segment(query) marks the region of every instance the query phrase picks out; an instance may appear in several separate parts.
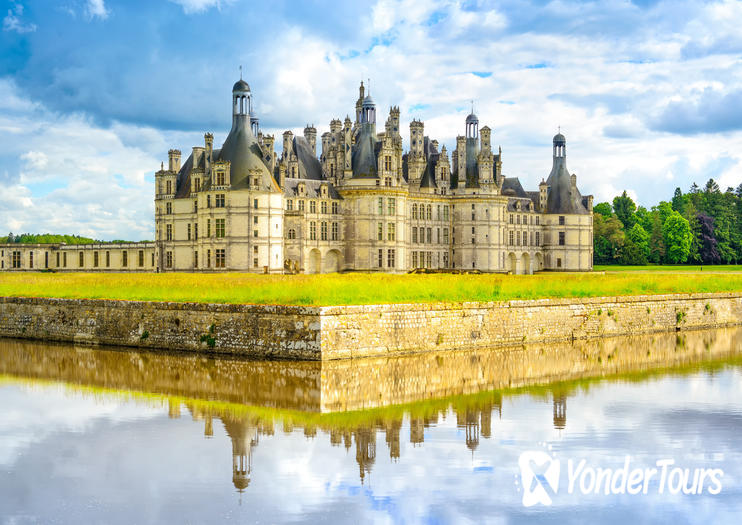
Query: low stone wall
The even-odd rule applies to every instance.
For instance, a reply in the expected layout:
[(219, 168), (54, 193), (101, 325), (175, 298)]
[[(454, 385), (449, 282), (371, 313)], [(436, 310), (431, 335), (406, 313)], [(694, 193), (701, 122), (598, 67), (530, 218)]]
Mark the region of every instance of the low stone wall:
[(451, 304), (410, 304), (316, 307), (240, 305), (30, 298), (0, 298), (0, 336), (94, 344), (103, 344), (293, 359), (322, 360), (391, 355), (416, 352), (482, 348), (669, 331), (742, 325), (742, 293), (660, 295)]
[(294, 306), (271, 306), (96, 300), (0, 297), (0, 336), (71, 342), (79, 344), (101, 344), (188, 351), (213, 352), (253, 356), (311, 360), (321, 360), (319, 309)]

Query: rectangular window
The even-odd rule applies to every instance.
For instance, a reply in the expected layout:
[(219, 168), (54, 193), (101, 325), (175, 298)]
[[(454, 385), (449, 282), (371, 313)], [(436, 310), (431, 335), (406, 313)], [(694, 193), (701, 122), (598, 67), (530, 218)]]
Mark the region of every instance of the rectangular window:
[(383, 251), (384, 250), (380, 249), (378, 251), (378, 266), (379, 268), (383, 267)]
[(378, 213), (379, 215), (383, 215), (384, 211), (383, 197), (379, 197), (378, 200)]
[(194, 228), (194, 239), (197, 240), (198, 238), (198, 224), (196, 223), (195, 222), (193, 226)]
[(172, 268), (173, 266), (173, 252), (171, 251), (167, 251), (166, 254), (166, 268)]
[(310, 204), (310, 213), (316, 213), (316, 201), (312, 200), (309, 204)]
[(427, 228), (426, 232), (427, 236), (426, 234), (427, 243), (429, 244), (432, 244), (432, 228)]
[(166, 205), (166, 214), (172, 214), (172, 204), (171, 202), (167, 202)]
[(67, 268), (67, 254), (65, 251), (63, 254), (63, 267)]
[(56, 267), (60, 267), (60, 255), (58, 251), (56, 254)]
[(216, 174), (216, 185), (219, 186), (224, 186), (226, 177), (225, 176), (225, 172), (223, 171), (218, 171)]
[(514, 232), (511, 230), (509, 233), (509, 243), (507, 243), (511, 246), (514, 245)]
[(379, 222), (377, 225), (377, 239), (378, 241), (382, 241), (383, 239), (383, 223)]
[(215, 206), (218, 208), (224, 208), (225, 206), (226, 199), (225, 198), (225, 194), (216, 194), (215, 197)]
[(168, 194), (170, 194), (172, 190), (172, 183), (171, 181), (167, 181), (166, 184), (166, 190)]
[(565, 216), (559, 216), (559, 225), (565, 225)]
[(395, 223), (388, 223), (387, 228), (387, 240), (390, 241), (395, 241), (396, 233), (396, 227)]
[(320, 232), (321, 240), (326, 241), (328, 236), (328, 223), (323, 221), (321, 224)]
[(310, 240), (316, 240), (317, 236), (317, 233), (316, 222), (312, 221), (311, 223), (310, 221)]
[(332, 214), (338, 214), (339, 212), (339, 207), (337, 202), (332, 202), (332, 208), (331, 206), (332, 212)]
[(417, 268), (418, 266), (418, 253), (415, 251), (413, 251), (412, 254), (412, 266), (413, 268)]
[(288, 211), (292, 211), (293, 209), (293, 200), (289, 199), (288, 201), (287, 199), (287, 209)]
[(560, 268), (562, 267), (562, 260), (561, 258), (557, 258), (557, 267)]
[(443, 209), (443, 218), (445, 221), (449, 220), (449, 206), (447, 205), (445, 205)]
[(206, 234), (207, 238), (210, 237), (211, 237), (211, 219), (207, 219), (207, 230)]
[(259, 264), (259, 259), (256, 257), (254, 257), (253, 262), (253, 266), (256, 268), (258, 268)]
[(194, 202), (194, 213), (198, 211), (198, 202), (196, 199)]
[(81, 269), (84, 265), (84, 252), (80, 251), (79, 254), (79, 259), (78, 264), (79, 262), (79, 266)]
[(123, 251), (122, 254), (122, 267), (127, 267), (128, 265), (128, 253), (127, 251)]
[(392, 198), (388, 198), (388, 215), (392, 216), (396, 214), (396, 199)]
[(12, 254), (12, 268), (21, 268), (21, 252), (19, 251), (13, 251)]
[(335, 241), (339, 240), (339, 230), (337, 221), (332, 223), (331, 236), (331, 240)]
[(144, 252), (143, 250), (139, 250), (138, 255), (138, 266), (141, 267), (139, 268), (144, 267)]
[(259, 236), (258, 231), (259, 230), (255, 229), (253, 231), (253, 237), (256, 238)]
[(29, 267), (32, 268), (34, 267), (34, 252), (32, 251), (30, 252), (29, 253)]
[(535, 232), (535, 244), (536, 246), (540, 246), (540, 232)]
[(256, 226), (259, 222), (259, 220), (258, 216), (254, 216), (253, 218), (253, 222)]
[(191, 240), (191, 223), (187, 224), (187, 240)]
[(535, 223), (537, 226), (540, 225), (540, 218), (539, 216), (536, 216), (535, 220), (536, 219)]
[(151, 266), (154, 267), (155, 265), (155, 256), (154, 251), (151, 255)]
[(386, 171), (390, 171), (392, 168), (392, 157), (387, 155), (387, 156), (384, 157), (384, 168)]
[(254, 209), (258, 209), (258, 199), (254, 199), (253, 204)]
[(321, 213), (323, 214), (327, 214), (327, 210), (328, 210), (326, 201), (322, 201), (321, 204)]
[(509, 217), (509, 222), (510, 224), (514, 224), (514, 218), (512, 214), (510, 214)]
[(168, 241), (172, 241), (173, 236), (172, 233), (172, 226), (171, 224), (167, 224), (166, 227), (166, 240)]
[(207, 250), (207, 254), (206, 267), (209, 268), (211, 267), (211, 250)]
[(194, 251), (193, 254), (193, 264), (194, 268), (197, 268), (198, 266), (198, 251)]
[(207, 195), (207, 208), (211, 208), (211, 195)]
[(303, 200), (299, 200), (298, 203), (298, 210), (302, 212), (305, 210), (305, 201)]
[(226, 264), (226, 250), (222, 248), (223, 249), (215, 249), (215, 268), (225, 268)]
[(418, 232), (417, 227), (413, 227), (412, 230), (412, 243), (417, 243), (418, 236)]
[(432, 268), (432, 252), (427, 252), (427, 266), (425, 267)]
[(200, 178), (196, 178), (195, 181), (195, 190), (196, 192), (200, 191), (201, 187), (201, 182)]
[(559, 232), (559, 244), (560, 246), (564, 246), (565, 244), (565, 232), (561, 231), (563, 232)]
[(110, 267), (110, 251), (106, 251), (106, 262), (105, 264), (107, 268)]
[(390, 268), (394, 268), (395, 266), (395, 249), (388, 249), (387, 252), (387, 267)]
[(448, 244), (449, 242), (449, 232), (448, 228), (443, 228), (443, 242), (444, 244)]
[(93, 254), (93, 265), (96, 269), (99, 265), (99, 252), (95, 251)]
[(521, 223), (521, 219), (520, 215), (517, 215), (516, 218), (516, 224), (520, 225)]
[(225, 236), (225, 219), (223, 218), (219, 218), (215, 219), (215, 234), (216, 238), (224, 238)]
[(436, 234), (437, 244), (440, 244), (441, 242), (441, 229), (439, 228), (436, 229)]

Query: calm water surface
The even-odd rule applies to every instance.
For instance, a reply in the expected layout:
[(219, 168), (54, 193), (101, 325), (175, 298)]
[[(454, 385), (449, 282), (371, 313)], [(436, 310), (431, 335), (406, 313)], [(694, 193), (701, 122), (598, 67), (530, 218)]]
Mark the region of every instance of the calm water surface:
[[(286, 522), (567, 523), (738, 523), (742, 508), (742, 334), (738, 329), (649, 337), (505, 351), (456, 353), (358, 362), (324, 363), (278, 363), (86, 348), (0, 339), (0, 523), (159, 523)], [(629, 469), (657, 469), (657, 461), (668, 459), (689, 472), (688, 487), (693, 488), (696, 469), (721, 469), (719, 494), (710, 494), (713, 484), (707, 476), (701, 494), (672, 493), (668, 484), (661, 494), (659, 472), (647, 483), (647, 494), (582, 493), (579, 476), (570, 494), (569, 471), (585, 459), (582, 470), (623, 469), (628, 456)], [(524, 507), (524, 492), (532, 494), (541, 486), (552, 504)], [(518, 460), (524, 452), (545, 453), (549, 462), (525, 461), (535, 478), (521, 471)], [(545, 467), (560, 465), (556, 491)], [(675, 360), (672, 368), (659, 369), (654, 356)], [(550, 386), (532, 386), (547, 377), (563, 380)]]

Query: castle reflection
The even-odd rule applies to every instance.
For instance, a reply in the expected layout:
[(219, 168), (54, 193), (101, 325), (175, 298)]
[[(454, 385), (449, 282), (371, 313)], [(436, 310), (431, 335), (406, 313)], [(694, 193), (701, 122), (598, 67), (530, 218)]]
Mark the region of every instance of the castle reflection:
[(166, 402), (168, 416), (178, 419), (184, 406), (195, 420), (202, 420), (204, 436), (209, 439), (219, 432), (219, 420), (231, 442), (232, 483), (239, 492), (247, 490), (253, 477), (253, 455), (258, 451), (261, 438), (274, 435), (278, 425), (285, 434), (302, 433), (308, 439), (328, 439), (331, 446), (344, 448), (350, 454), (353, 446), (360, 480), (365, 483), (376, 464), (381, 432), (389, 461), (398, 462), (404, 452), (403, 429), (409, 429), (408, 442), (414, 447), (424, 446), (427, 429), (453, 414), (461, 437), (461, 446), (475, 454), (483, 441), (494, 437), (503, 414), (503, 398), (511, 389), (551, 383), (555, 386), (530, 388), (529, 392), (543, 402), (543, 416), (557, 431), (567, 431), (567, 400), (577, 385), (568, 381), (706, 362), (720, 362), (742, 351), (742, 328), (687, 332), (680, 338), (673, 333), (551, 345), (538, 345), (488, 351), (445, 352), (401, 357), (313, 363), (239, 360), (235, 358), (79, 347), (12, 340), (0, 340), (0, 374), (21, 382), (60, 381), (70, 388), (87, 393), (140, 397), (147, 402)]

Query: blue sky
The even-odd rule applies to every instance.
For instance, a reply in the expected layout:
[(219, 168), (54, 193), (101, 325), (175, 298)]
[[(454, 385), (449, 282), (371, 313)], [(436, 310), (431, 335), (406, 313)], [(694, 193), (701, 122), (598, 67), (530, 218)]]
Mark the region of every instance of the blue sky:
[(625, 188), (643, 205), (671, 196), (673, 189), (715, 177), (723, 188), (742, 184), (742, 32), (742, 2), (636, 2), (380, 0), (376, 2), (193, 0), (158, 1), (64, 0), (59, 2), (3, 1), (0, 44), (0, 176), (6, 195), (0, 202), (0, 232), (41, 231), (79, 233), (101, 238), (153, 238), (153, 174), (172, 146), (186, 152), (203, 141), (203, 132), (212, 131), (220, 144), (230, 126), (229, 92), (242, 64), (264, 131), (277, 134), (314, 122), (320, 134), (328, 129), (330, 119), (352, 113), (359, 80), (369, 78), (382, 120), (392, 104), (400, 106), (405, 134), (411, 118), (424, 119), (426, 133), (452, 149), (473, 99), (481, 124), (493, 128), (493, 144), (503, 146), (503, 171), (533, 189), (551, 169), (551, 137), (560, 125), (568, 140), (569, 165), (582, 191), (605, 201)]

